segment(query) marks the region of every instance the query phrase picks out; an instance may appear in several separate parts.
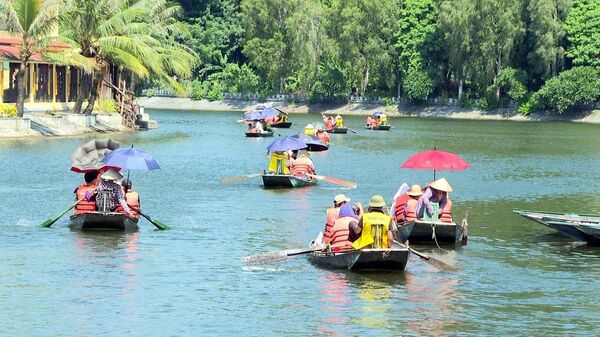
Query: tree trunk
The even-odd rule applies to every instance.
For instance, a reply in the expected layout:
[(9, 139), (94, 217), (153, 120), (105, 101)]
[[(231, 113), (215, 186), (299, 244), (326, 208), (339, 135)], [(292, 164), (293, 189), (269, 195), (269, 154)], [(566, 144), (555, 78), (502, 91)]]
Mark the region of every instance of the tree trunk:
[(90, 90), (90, 96), (88, 100), (88, 104), (85, 109), (83, 113), (87, 115), (91, 115), (93, 111), (95, 102), (98, 96), (99, 85), (102, 78), (101, 74), (99, 72), (95, 72), (92, 74), (92, 78)]
[(88, 96), (88, 92), (90, 77), (90, 75), (80, 70), (77, 71), (81, 74), (80, 79), (77, 95), (77, 98), (74, 106), (71, 112), (79, 114), (81, 111), (83, 103)]
[(365, 96), (367, 91), (368, 84), (369, 78), (369, 66), (367, 65), (365, 70), (365, 74), (362, 91), (363, 96)]
[(462, 76), (459, 80), (458, 93), (458, 99), (460, 100), (462, 98), (463, 92), (463, 88), (464, 82)]
[(23, 117), (24, 112), (25, 90), (26, 87), (25, 78), (27, 68), (25, 63), (21, 61), (17, 75), (17, 89), (18, 91), (16, 109), (17, 107), (17, 117)]
[(136, 82), (135, 74), (132, 72), (130, 72), (130, 82), (131, 80), (129, 87), (129, 91), (131, 91), (135, 96)]

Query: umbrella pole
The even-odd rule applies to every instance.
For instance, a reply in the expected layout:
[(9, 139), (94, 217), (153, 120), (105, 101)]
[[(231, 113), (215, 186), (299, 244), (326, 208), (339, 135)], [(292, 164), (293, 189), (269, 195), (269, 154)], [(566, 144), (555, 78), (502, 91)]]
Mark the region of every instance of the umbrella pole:
[(433, 175), (433, 181), (437, 180), (436, 179), (435, 176), (436, 178), (436, 173), (435, 175), (436, 171), (434, 168)]

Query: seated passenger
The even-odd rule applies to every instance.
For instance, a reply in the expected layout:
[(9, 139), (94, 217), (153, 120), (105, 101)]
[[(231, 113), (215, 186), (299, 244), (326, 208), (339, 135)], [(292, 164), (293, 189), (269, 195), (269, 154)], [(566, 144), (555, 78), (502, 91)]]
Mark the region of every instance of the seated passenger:
[(358, 236), (353, 244), (353, 248), (357, 249), (370, 248), (388, 248), (392, 247), (393, 241), (393, 232), (397, 230), (395, 223), (391, 217), (384, 213), (385, 201), (383, 197), (379, 195), (373, 195), (370, 201), (367, 212), (363, 214), (358, 224), (350, 224), (351, 232), (351, 238)]
[(439, 209), (443, 210), (446, 206), (448, 200), (447, 193), (452, 191), (451, 187), (445, 178), (441, 178), (436, 180), (430, 184), (426, 187), (425, 191), (419, 199), (417, 209), (418, 218), (422, 218), (426, 215), (431, 218), (435, 213), (432, 203), (438, 203)]
[[(139, 214), (137, 212), (140, 208), (140, 201), (139, 194), (133, 190), (131, 180), (127, 179), (123, 179), (121, 185), (124, 189), (125, 193), (125, 199), (127, 204), (130, 208), (134, 218), (139, 218)], [(120, 204), (117, 208), (116, 212), (123, 212), (122, 206)]]
[(359, 227), (359, 215), (355, 211), (352, 206), (348, 204), (345, 204), (339, 208), (339, 216), (334, 222), (332, 229), (332, 235), (330, 243), (331, 250), (334, 251), (349, 250), (353, 249), (353, 244), (350, 238), (350, 227)]
[(290, 170), (292, 175), (300, 177), (308, 175), (312, 175), (316, 173), (313, 162), (310, 158), (310, 154), (305, 150), (301, 150), (298, 154), (297, 159), (293, 160), (290, 165)]
[(372, 127), (373, 123), (373, 118), (371, 116), (367, 116), (366, 120), (365, 124), (366, 122), (366, 127)]
[(314, 136), (315, 134), (315, 130), (316, 130), (314, 125), (310, 123), (305, 126), (304, 133), (307, 135)]
[(90, 212), (96, 211), (96, 206), (94, 201), (86, 200), (86, 193), (90, 195), (94, 192), (97, 186), (97, 180), (98, 172), (86, 172), (84, 175), (84, 182), (77, 187), (74, 191), (77, 200), (83, 199), (77, 203), (74, 210), (75, 214), (80, 214)]
[(404, 221), (408, 222), (411, 221), (417, 220), (417, 213), (418, 201), (421, 195), (423, 194), (421, 188), (418, 184), (414, 184), (411, 188), (407, 193), (410, 198), (406, 202), (404, 209)]
[(268, 168), (269, 173), (278, 174), (284, 174), (289, 175), (290, 171), (288, 165), (288, 153), (279, 151), (275, 151), (271, 152), (271, 156)]
[(337, 114), (335, 118), (335, 126), (336, 128), (340, 128), (344, 127), (343, 119), (341, 115)]
[(316, 137), (322, 142), (326, 145), (328, 145), (330, 141), (330, 137), (329, 137), (328, 133), (322, 130), (317, 130), (316, 133)]
[(350, 202), (350, 198), (348, 198), (343, 194), (339, 194), (334, 197), (333, 203), (333, 207), (327, 209), (326, 214), (326, 221), (324, 234), (323, 239), (323, 243), (330, 243), (332, 236), (332, 231), (333, 225), (335, 221), (339, 217), (340, 207)]

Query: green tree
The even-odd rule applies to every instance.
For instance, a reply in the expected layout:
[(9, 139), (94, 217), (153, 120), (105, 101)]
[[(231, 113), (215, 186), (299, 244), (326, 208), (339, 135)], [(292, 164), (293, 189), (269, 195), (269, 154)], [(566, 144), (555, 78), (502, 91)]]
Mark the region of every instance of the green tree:
[[(481, 0), (476, 1), (473, 33), (473, 56), (469, 65), (472, 69), (472, 77), (480, 91), (497, 82), (497, 76), (504, 67), (511, 65), (511, 60), (515, 47), (520, 44), (524, 33), (524, 25), (521, 19), (521, 0)], [(499, 88), (495, 94), (497, 100), (501, 97)]]
[(569, 44), (567, 51), (567, 56), (572, 59), (573, 64), (578, 66), (585, 65), (600, 67), (600, 0), (574, 0), (574, 5), (566, 19), (566, 23), (567, 37)]
[(45, 52), (53, 28), (56, 28), (59, 7), (57, 1), (25, 0), (0, 0), (0, 13), (4, 14), (4, 24), (9, 31), (15, 34), (19, 37), (21, 45), (19, 56), (20, 65), (17, 74), (17, 90), (18, 94), (16, 107), (18, 112), (18, 117), (22, 117), (24, 112), (24, 107), (26, 84), (25, 76), (31, 60), (31, 56), (35, 53)]
[(469, 72), (469, 64), (473, 51), (473, 22), (475, 14), (475, 4), (473, 0), (443, 0), (440, 6), (439, 16), (439, 30), (443, 37), (444, 50), (448, 58), (450, 69), (454, 75), (458, 84), (458, 98), (462, 99), (465, 78), (468, 78)]
[(533, 78), (535, 83), (542, 82), (549, 78), (557, 75), (564, 67), (565, 52), (564, 47), (565, 43), (564, 39), (566, 34), (564, 26), (564, 22), (572, 2), (571, 0), (558, 0), (554, 1), (540, 0), (529, 0), (526, 8), (527, 14), (527, 31), (526, 33), (529, 52), (527, 56), (528, 64), (528, 71)]
[(534, 109), (543, 110), (556, 110), (559, 114), (579, 106), (591, 106), (600, 100), (600, 69), (588, 66), (580, 66), (562, 72), (557, 76), (547, 81), (542, 88), (531, 97), (530, 101)]

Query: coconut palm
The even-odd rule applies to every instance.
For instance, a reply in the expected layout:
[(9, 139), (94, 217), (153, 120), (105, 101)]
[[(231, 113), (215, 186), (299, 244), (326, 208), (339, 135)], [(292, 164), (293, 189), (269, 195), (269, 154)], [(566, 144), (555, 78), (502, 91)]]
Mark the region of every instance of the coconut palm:
[(5, 27), (10, 32), (17, 35), (21, 41), (21, 47), (19, 55), (20, 66), (17, 72), (17, 106), (18, 116), (22, 117), (24, 112), (25, 90), (26, 88), (25, 77), (31, 58), (34, 53), (39, 53), (45, 50), (49, 42), (48, 38), (51, 34), (52, 28), (56, 25), (58, 10), (57, 1), (51, 0), (0, 0), (0, 11), (4, 17), (3, 19)]
[(90, 114), (98, 95), (98, 89), (102, 79), (102, 67), (112, 65), (128, 72), (133, 76), (145, 78), (155, 76), (163, 78), (176, 87), (178, 82), (170, 76), (174, 75), (185, 77), (190, 76), (195, 55), (172, 38), (174, 32), (180, 31), (179, 25), (175, 21), (174, 16), (178, 10), (178, 6), (170, 6), (167, 0), (66, 0), (65, 10), (61, 18), (65, 30), (61, 33), (70, 43), (78, 46), (83, 56), (94, 59), (97, 65), (96, 70), (88, 77), (84, 76), (82, 85), (89, 85), (89, 90), (80, 90), (78, 96), (74, 111), (79, 112), (85, 99), (89, 93), (88, 104), (83, 113)]

